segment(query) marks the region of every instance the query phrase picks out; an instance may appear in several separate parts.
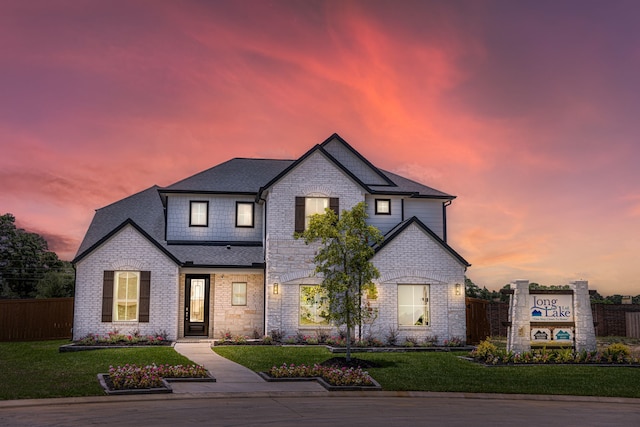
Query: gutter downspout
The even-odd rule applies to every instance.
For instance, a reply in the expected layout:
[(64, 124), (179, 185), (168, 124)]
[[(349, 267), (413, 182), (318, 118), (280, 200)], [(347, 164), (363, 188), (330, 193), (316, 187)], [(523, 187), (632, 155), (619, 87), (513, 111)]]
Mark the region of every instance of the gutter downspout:
[(448, 201), (443, 202), (442, 206), (443, 226), (443, 240), (446, 244), (447, 240), (447, 226), (446, 211), (446, 207), (450, 205), (451, 205), (452, 201), (450, 200), (446, 200)]

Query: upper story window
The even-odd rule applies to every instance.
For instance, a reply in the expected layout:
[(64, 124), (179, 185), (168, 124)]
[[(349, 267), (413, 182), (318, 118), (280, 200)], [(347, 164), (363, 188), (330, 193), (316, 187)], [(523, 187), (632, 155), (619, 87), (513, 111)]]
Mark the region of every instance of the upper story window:
[(209, 201), (190, 201), (190, 217), (189, 226), (198, 227), (208, 227), (208, 215)]
[(236, 227), (245, 227), (254, 228), (254, 203), (250, 202), (236, 202)]
[(310, 219), (312, 215), (319, 214), (325, 214), (325, 209), (329, 207), (329, 198), (323, 197), (306, 197), (305, 200), (305, 230), (309, 225)]
[(327, 207), (338, 213), (339, 211), (339, 198), (319, 197), (296, 197), (295, 212), (295, 232), (303, 232), (308, 227), (310, 218), (313, 214), (324, 214)]
[(391, 215), (391, 200), (389, 199), (375, 199), (375, 214), (378, 215)]

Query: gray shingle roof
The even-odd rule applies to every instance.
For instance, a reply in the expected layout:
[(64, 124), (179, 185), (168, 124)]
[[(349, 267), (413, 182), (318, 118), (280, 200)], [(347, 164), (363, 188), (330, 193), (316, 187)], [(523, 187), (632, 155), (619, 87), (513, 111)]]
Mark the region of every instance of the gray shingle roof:
[(400, 192), (401, 193), (414, 193), (418, 196), (425, 197), (431, 197), (447, 199), (453, 199), (456, 197), (443, 192), (403, 177), (394, 173), (380, 169), (396, 186), (369, 186), (370, 189), (375, 192), (390, 193)]
[[(218, 266), (247, 266), (264, 262), (263, 246), (234, 245), (229, 249), (225, 246), (167, 244), (165, 237), (165, 222), (163, 205), (161, 196), (170, 193), (207, 193), (258, 194), (265, 186), (278, 180), (292, 167), (316, 150), (322, 150), (321, 145), (317, 145), (297, 160), (257, 159), (235, 158), (189, 177), (163, 188), (154, 186), (107, 206), (97, 210), (88, 230), (79, 248), (74, 262), (78, 261), (92, 251), (121, 227), (132, 222), (157, 246), (180, 264), (191, 260), (195, 265)], [(456, 197), (387, 171), (378, 170), (396, 185), (365, 186), (370, 192), (388, 194), (400, 193), (418, 197), (432, 197), (446, 199), (452, 199)], [(334, 134), (327, 141), (334, 137), (348, 146), (338, 135)]]
[(257, 193), (261, 186), (268, 182), (294, 162), (292, 160), (257, 159), (235, 158), (177, 182), (162, 189), (162, 191), (172, 192), (176, 191), (183, 192), (211, 192), (234, 193)]

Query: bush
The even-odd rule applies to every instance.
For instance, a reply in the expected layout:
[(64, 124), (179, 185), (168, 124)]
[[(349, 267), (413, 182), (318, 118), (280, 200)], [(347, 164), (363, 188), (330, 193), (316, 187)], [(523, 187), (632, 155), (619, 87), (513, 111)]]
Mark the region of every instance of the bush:
[(486, 339), (479, 344), (471, 353), (472, 357), (477, 358), (482, 360), (486, 360), (488, 356), (496, 354), (498, 349), (497, 349), (496, 345), (491, 342), (490, 339)]

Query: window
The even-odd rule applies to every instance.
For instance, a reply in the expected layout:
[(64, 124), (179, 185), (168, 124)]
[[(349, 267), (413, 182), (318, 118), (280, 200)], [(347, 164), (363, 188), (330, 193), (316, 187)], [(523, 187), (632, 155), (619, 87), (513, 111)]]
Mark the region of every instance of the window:
[(398, 322), (400, 326), (424, 326), (429, 325), (429, 285), (398, 285)]
[(149, 322), (150, 312), (150, 295), (151, 271), (145, 271), (136, 272), (124, 271), (116, 272), (108, 270), (103, 272), (102, 317), (101, 315), (102, 322), (124, 321), (137, 321), (143, 323)]
[(236, 227), (247, 227), (254, 228), (254, 203), (250, 202), (236, 202)]
[(319, 214), (325, 214), (325, 209), (329, 207), (329, 198), (309, 197), (305, 199), (305, 230), (309, 225), (310, 219), (312, 215)]
[(327, 319), (322, 315), (326, 313), (326, 301), (323, 300), (323, 295), (320, 286), (314, 285), (300, 285), (300, 317), (299, 322), (301, 326), (320, 326), (329, 325)]
[(327, 207), (339, 214), (339, 198), (315, 197), (296, 197), (295, 202), (295, 231), (302, 233), (308, 226), (310, 217), (314, 214), (324, 214)]
[(391, 200), (389, 199), (375, 199), (375, 214), (378, 215), (390, 215), (391, 213)]
[(232, 305), (237, 306), (247, 306), (247, 282), (232, 282)]
[(208, 213), (209, 201), (190, 201), (190, 221), (188, 225), (196, 227), (208, 227)]
[(114, 309), (113, 313), (114, 321), (138, 321), (138, 303), (140, 276), (139, 272), (124, 271), (122, 272), (115, 272), (114, 297)]

